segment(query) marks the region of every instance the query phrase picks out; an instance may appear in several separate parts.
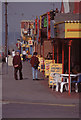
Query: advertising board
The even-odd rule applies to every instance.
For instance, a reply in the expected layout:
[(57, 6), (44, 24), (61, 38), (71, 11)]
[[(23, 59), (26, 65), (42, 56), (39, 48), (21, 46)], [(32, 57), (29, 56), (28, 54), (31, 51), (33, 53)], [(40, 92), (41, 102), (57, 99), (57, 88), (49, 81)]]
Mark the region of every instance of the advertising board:
[[(39, 62), (40, 62), (38, 67), (38, 71), (39, 69), (41, 73), (43, 70), (43, 57), (39, 57)], [(44, 61), (44, 71), (45, 69), (45, 59)]]
[[(39, 60), (40, 63), (41, 59), (44, 59), (41, 57), (37, 56)], [(40, 64), (39, 62), (38, 70), (40, 70)]]
[[(50, 75), (49, 74), (50, 64), (54, 61), (52, 60), (45, 60), (45, 77)], [(54, 62), (55, 64), (55, 61)]]
[(30, 45), (28, 46), (33, 45), (33, 40), (28, 40), (28, 45)]
[(62, 64), (60, 64), (54, 63), (56, 64), (51, 63), (50, 65), (49, 76), (49, 83), (48, 83), (50, 87), (52, 85), (54, 78), (54, 73), (57, 73), (62, 74)]
[(33, 20), (22, 20), (21, 23), (21, 37), (24, 38), (22, 39), (27, 41), (26, 36), (30, 35), (31, 37), (33, 34), (34, 22)]

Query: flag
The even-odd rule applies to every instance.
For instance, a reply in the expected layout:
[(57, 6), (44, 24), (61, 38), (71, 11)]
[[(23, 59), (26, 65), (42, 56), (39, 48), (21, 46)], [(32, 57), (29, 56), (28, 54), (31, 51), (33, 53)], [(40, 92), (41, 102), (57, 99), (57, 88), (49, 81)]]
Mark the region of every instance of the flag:
[(63, 0), (64, 6), (64, 13), (69, 13), (70, 12), (69, 1), (70, 0)]
[(64, 7), (63, 0), (62, 0), (61, 7), (61, 11), (59, 12), (64, 13)]
[(69, 13), (70, 11), (69, 0), (62, 0), (61, 9), (61, 13)]

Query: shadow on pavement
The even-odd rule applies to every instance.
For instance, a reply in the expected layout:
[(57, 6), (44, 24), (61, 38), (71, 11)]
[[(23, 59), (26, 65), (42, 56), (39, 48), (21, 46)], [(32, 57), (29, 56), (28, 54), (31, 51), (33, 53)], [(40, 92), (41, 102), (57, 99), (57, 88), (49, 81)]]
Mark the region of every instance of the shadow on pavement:
[(23, 78), (23, 80), (27, 80), (29, 78)]

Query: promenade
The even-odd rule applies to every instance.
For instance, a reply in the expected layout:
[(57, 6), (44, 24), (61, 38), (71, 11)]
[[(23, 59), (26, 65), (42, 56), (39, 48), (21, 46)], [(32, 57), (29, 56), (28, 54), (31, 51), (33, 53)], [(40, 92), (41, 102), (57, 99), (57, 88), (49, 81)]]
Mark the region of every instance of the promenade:
[[(42, 117), (47, 118), (79, 118), (79, 94), (74, 92), (72, 92), (70, 96), (69, 96), (68, 92), (63, 92), (63, 93), (52, 91), (52, 89), (48, 87), (48, 78), (46, 78), (44, 77), (42, 71), (41, 73), (38, 71), (39, 80), (37, 80), (33, 81), (32, 76), (32, 71), (31, 66), (29, 62), (24, 62), (23, 65), (23, 71), (22, 69), (23, 75), (23, 80), (14, 80), (13, 71), (13, 67), (11, 66), (8, 67), (8, 75), (5, 71), (5, 74), (2, 75), (2, 94), (3, 106), (2, 116), (5, 118), (42, 118)], [(3, 68), (3, 74), (6, 67), (4, 63)]]

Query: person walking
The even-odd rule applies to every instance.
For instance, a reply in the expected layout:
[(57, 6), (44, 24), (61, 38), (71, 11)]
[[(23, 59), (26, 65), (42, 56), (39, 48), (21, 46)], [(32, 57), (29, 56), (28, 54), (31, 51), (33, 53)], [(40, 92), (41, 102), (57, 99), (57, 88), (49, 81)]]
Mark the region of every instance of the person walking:
[(33, 56), (31, 58), (30, 63), (32, 67), (32, 70), (33, 80), (36, 80), (34, 79), (38, 80), (38, 75), (37, 71), (39, 63), (39, 59), (36, 57), (37, 53), (38, 52), (34, 52)]
[(12, 57), (16, 56), (15, 55), (15, 50), (13, 48), (12, 53)]
[(23, 61), (27, 60), (26, 59), (26, 51), (24, 49), (22, 53), (23, 55)]
[(15, 55), (13, 58), (13, 62), (14, 72), (14, 76), (15, 80), (18, 80), (17, 72), (19, 71), (19, 76), (21, 81), (23, 79), (22, 74), (22, 63), (20, 55), (18, 51), (17, 52), (16, 50)]

